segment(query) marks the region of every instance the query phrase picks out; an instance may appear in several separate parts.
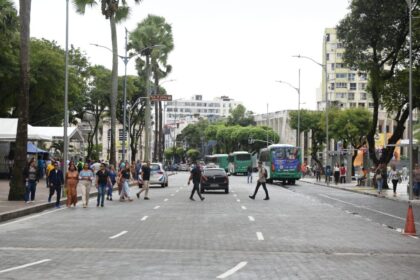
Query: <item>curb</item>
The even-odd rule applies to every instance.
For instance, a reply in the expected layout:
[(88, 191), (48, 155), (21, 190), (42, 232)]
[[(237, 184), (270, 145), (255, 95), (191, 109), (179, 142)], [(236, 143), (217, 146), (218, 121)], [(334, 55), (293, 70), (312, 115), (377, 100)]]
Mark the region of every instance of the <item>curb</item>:
[[(55, 206), (55, 202), (48, 202), (44, 203), (15, 210), (12, 211), (6, 212), (0, 214), (0, 223), (2, 223), (6, 221), (19, 218), (25, 216), (38, 213), (48, 209), (56, 207)], [(89, 197), (89, 198), (96, 197), (98, 192), (94, 191), (95, 192), (90, 192)], [(60, 203), (61, 205), (66, 202), (67, 198), (61, 198)], [(137, 186), (136, 182), (132, 183), (130, 183), (130, 187)], [(78, 197), (77, 202), (81, 201), (82, 197), (81, 195), (76, 196)], [(114, 186), (113, 191), (114, 191), (118, 190), (118, 186)]]
[[(336, 186), (328, 186), (325, 184), (303, 180), (301, 179), (300, 181), (310, 184), (320, 186), (329, 188), (333, 189), (337, 189), (355, 193), (367, 195), (375, 197), (382, 198), (394, 201), (403, 202), (408, 202), (410, 201), (408, 200), (402, 200), (397, 198), (384, 196), (381, 196), (375, 193), (370, 193), (362, 191), (355, 190), (347, 188)], [(416, 205), (419, 204), (420, 206), (420, 200), (411, 200), (410, 202), (416, 204)]]

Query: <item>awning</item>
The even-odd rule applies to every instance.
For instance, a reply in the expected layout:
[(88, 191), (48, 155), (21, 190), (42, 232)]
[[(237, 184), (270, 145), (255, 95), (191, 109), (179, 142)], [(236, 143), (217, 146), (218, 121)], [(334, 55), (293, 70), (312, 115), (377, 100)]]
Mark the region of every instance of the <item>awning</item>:
[(30, 142), (28, 142), (27, 145), (27, 153), (30, 154), (48, 154), (48, 152), (38, 148), (37, 146)]
[[(4, 141), (2, 142), (8, 141), (8, 142), (12, 141), (16, 141), (18, 119), (14, 118), (0, 118), (0, 141)], [(41, 131), (36, 129), (30, 125), (28, 125), (28, 140), (33, 140), (31, 141), (40, 140), (52, 141), (52, 137), (47, 135)]]

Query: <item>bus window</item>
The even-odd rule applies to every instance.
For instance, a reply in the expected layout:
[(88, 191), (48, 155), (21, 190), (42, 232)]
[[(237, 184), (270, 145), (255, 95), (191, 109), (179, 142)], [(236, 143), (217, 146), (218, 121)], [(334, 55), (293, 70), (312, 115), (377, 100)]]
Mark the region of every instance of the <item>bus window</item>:
[(251, 159), (251, 155), (249, 154), (237, 154), (236, 156), (236, 160), (241, 161), (249, 160)]
[(265, 162), (269, 161), (269, 151), (267, 150), (263, 150), (260, 152), (259, 161)]
[(230, 162), (234, 162), (234, 157), (231, 155), (228, 156), (228, 161)]

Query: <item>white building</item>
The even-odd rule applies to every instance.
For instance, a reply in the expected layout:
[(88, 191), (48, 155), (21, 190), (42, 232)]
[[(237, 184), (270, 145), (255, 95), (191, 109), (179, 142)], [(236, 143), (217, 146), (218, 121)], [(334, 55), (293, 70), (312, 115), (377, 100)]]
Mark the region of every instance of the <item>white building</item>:
[(290, 127), (290, 119), (288, 109), (283, 111), (279, 111), (266, 114), (262, 114), (254, 115), (254, 119), (257, 126), (266, 126), (270, 127), (279, 135), (280, 139), (280, 143), (287, 144), (296, 145), (296, 137), (297, 133), (296, 130)]

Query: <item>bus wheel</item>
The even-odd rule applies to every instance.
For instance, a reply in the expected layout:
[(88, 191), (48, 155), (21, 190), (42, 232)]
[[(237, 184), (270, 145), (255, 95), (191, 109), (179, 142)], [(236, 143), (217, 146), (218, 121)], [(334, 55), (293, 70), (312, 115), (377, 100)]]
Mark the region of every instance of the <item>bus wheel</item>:
[(271, 179), (267, 179), (267, 183), (272, 184), (273, 183), (273, 179), (269, 178)]
[(294, 179), (291, 180), (291, 185), (295, 185), (296, 180)]
[(286, 185), (286, 180), (283, 180), (282, 183), (284, 185)]

